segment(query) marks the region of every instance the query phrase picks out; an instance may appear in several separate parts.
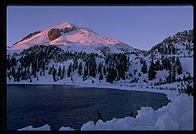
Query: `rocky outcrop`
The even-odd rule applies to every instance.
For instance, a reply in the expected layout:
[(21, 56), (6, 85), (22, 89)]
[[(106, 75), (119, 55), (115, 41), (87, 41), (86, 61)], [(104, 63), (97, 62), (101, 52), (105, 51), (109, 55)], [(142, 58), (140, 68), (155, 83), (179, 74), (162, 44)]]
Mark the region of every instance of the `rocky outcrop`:
[(50, 41), (54, 40), (59, 37), (61, 36), (60, 30), (56, 28), (53, 28), (48, 32), (48, 36)]
[(77, 29), (75, 26), (73, 26), (70, 28), (68, 27), (64, 28), (64, 33), (67, 33), (73, 31)]

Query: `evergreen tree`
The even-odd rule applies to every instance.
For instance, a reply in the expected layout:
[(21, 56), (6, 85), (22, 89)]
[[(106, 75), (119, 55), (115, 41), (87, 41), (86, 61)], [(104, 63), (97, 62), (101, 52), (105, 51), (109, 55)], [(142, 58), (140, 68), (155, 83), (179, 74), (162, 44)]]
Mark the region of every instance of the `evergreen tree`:
[(72, 68), (72, 64), (70, 62), (69, 68), (68, 66), (67, 77), (70, 77)]
[(11, 73), (12, 72), (11, 74), (14, 78), (15, 76), (15, 70), (13, 66), (12, 69)]
[(16, 58), (12, 57), (10, 63), (11, 61), (11, 65), (16, 66), (17, 63)]
[(56, 81), (57, 81), (56, 78), (56, 72), (57, 72), (55, 68), (53, 68), (53, 74), (52, 72), (53, 76), (53, 80)]
[(103, 67), (102, 63), (99, 63), (98, 68), (98, 73), (102, 73), (102, 67)]
[(89, 68), (89, 75), (93, 77), (95, 77), (96, 73), (96, 63), (95, 59), (94, 54), (91, 54), (90, 57), (88, 64)]
[(77, 59), (74, 59), (74, 61), (72, 69), (73, 71), (77, 69), (78, 65), (78, 63)]
[(181, 63), (178, 57), (176, 61), (177, 68), (177, 72), (179, 75), (182, 74), (182, 68)]
[(89, 70), (88, 72), (88, 65), (86, 61), (85, 64), (85, 65), (83, 73), (83, 80), (85, 80), (88, 75)]
[(141, 70), (143, 73), (147, 73), (147, 66), (145, 61), (143, 61), (143, 65), (141, 69)]
[(82, 63), (81, 61), (78, 68), (78, 73), (80, 77), (82, 74)]
[(152, 59), (151, 63), (148, 73), (149, 80), (150, 80), (154, 79), (156, 75), (156, 70), (155, 72), (154, 65), (153, 61)]
[(161, 66), (160, 68), (161, 64), (160, 66), (160, 62), (161, 61), (157, 60), (154, 66), (154, 68), (156, 71), (160, 70)]
[(30, 82), (32, 82), (31, 75), (30, 77)]
[(59, 66), (58, 71), (58, 77), (62, 76), (61, 75), (61, 66)]
[(107, 82), (113, 83), (113, 82), (117, 76), (117, 73), (115, 69), (113, 68), (109, 68), (108, 71), (108, 73), (106, 81)]
[(102, 72), (100, 72), (99, 79), (100, 80), (104, 79), (103, 78)]
[(63, 79), (65, 75), (65, 66), (63, 66), (62, 74), (61, 75), (61, 79)]
[(172, 71), (171, 82), (174, 82), (176, 79), (176, 75), (177, 71), (176, 70), (176, 66), (174, 64), (172, 67)]
[(104, 66), (103, 70), (103, 74), (106, 75), (106, 67)]
[(121, 63), (117, 65), (118, 75), (118, 76), (124, 80), (125, 78), (125, 66), (124, 68), (122, 63)]

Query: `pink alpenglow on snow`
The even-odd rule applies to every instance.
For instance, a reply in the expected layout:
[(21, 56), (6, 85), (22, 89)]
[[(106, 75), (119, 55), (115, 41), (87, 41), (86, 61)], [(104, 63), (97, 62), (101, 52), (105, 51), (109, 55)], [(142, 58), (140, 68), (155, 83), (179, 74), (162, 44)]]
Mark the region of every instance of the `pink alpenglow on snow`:
[[(87, 28), (81, 28), (72, 24), (68, 23), (65, 23), (58, 25), (44, 30), (39, 33), (36, 34), (29, 38), (23, 40), (8, 48), (9, 50), (26, 49), (32, 46), (37, 45), (62, 45), (64, 46), (69, 45), (76, 44), (80, 46), (87, 45), (115, 45), (121, 43), (117, 40), (115, 40), (104, 37), (95, 33)], [(59, 29), (60, 31), (61, 36), (53, 40), (49, 40), (48, 33), (53, 28)], [(65, 30), (69, 29), (68, 30), (68, 31)]]

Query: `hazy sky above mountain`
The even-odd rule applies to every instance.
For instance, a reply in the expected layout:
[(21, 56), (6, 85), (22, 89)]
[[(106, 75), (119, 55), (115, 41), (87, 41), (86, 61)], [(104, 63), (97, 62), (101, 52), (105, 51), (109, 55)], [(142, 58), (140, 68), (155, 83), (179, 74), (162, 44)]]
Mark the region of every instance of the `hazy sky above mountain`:
[(83, 27), (87, 27), (97, 33), (106, 37), (116, 39), (128, 44), (136, 48), (147, 50), (151, 48), (169, 36), (181, 31), (193, 29), (193, 6), (7, 6), (7, 44), (11, 45), (20, 40), (30, 33), (36, 31), (45, 29), (62, 23), (67, 22)]

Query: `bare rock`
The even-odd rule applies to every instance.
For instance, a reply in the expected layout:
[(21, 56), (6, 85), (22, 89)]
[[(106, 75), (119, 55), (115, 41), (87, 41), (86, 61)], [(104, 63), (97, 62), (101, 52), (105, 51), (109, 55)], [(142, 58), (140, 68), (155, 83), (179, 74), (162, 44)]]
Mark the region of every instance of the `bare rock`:
[(53, 28), (48, 32), (48, 36), (50, 41), (54, 40), (59, 37), (61, 36), (60, 30), (56, 28)]

